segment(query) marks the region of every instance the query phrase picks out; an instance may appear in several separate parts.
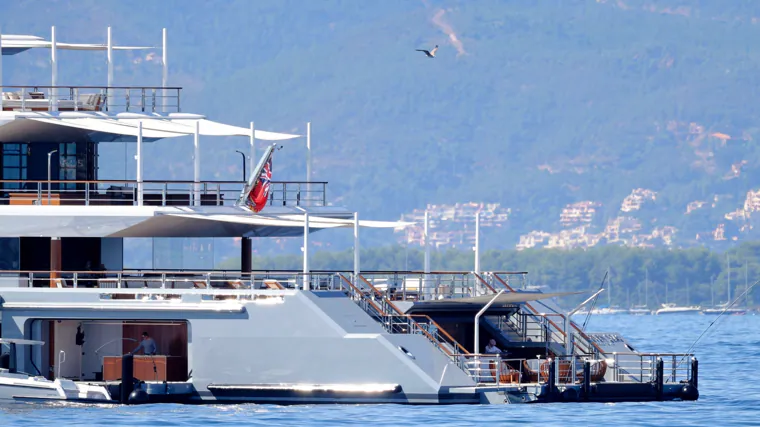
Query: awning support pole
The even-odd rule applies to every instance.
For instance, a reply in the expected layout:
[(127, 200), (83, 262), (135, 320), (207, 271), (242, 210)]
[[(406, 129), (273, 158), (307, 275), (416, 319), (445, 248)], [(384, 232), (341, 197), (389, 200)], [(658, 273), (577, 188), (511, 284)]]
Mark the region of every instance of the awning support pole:
[(112, 98), (113, 94), (111, 87), (113, 86), (113, 55), (112, 32), (110, 25), (107, 29), (107, 78), (106, 101), (106, 107), (109, 113), (112, 111), (113, 102)]
[[(166, 88), (168, 84), (168, 63), (167, 40), (167, 29), (163, 27), (162, 32), (162, 96), (162, 100), (163, 112), (167, 113), (168, 92)], [(179, 105), (178, 102), (180, 100), (177, 100), (177, 106)]]
[(481, 354), (480, 347), (479, 319), (486, 311), (497, 299), (500, 295), (506, 291), (506, 289), (501, 289), (476, 315), (474, 319), (474, 345), (473, 354)]
[(199, 129), (199, 122), (197, 119), (195, 122), (194, 135), (194, 145), (193, 168), (194, 173), (193, 196), (193, 206), (201, 206), (200, 199), (200, 155), (199, 140), (200, 136)]
[(356, 283), (358, 276), (360, 273), (360, 251), (359, 228), (359, 215), (356, 211), (354, 214), (354, 282)]
[(309, 276), (309, 251), (308, 253), (309, 245), (309, 213), (304, 211), (304, 228), (303, 255), (303, 283), (302, 290), (309, 290), (309, 285), (310, 281)]
[(474, 248), (475, 256), (475, 273), (478, 274), (480, 273), (480, 212), (476, 212), (475, 219), (475, 244)]
[[(255, 159), (255, 128), (253, 120), (250, 124), (250, 147), (249, 166), (249, 170), (253, 173), (255, 167), (254, 163)], [(248, 177), (244, 177), (244, 181), (248, 179)]]
[(136, 146), (136, 170), (137, 192), (137, 206), (143, 206), (143, 188), (142, 165), (142, 156), (143, 134), (143, 122), (138, 120), (137, 148)]
[(51, 107), (51, 111), (57, 111), (58, 100), (57, 81), (57, 48), (56, 31), (55, 26), (51, 26), (51, 71), (52, 75), (51, 80), (51, 86), (52, 86), (50, 94), (52, 104)]
[(424, 219), (424, 271), (426, 274), (430, 273), (430, 261), (429, 222), (429, 213), (426, 209)]

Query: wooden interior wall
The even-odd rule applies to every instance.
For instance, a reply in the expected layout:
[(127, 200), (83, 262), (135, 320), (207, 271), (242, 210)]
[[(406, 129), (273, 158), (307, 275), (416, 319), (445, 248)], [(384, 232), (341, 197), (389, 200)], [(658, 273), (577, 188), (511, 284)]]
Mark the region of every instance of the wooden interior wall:
[[(145, 323), (137, 324), (124, 323), (123, 328), (123, 338), (130, 338), (141, 342), (141, 336), (143, 332), (147, 332), (152, 337), (156, 344), (158, 354), (170, 356), (187, 357), (188, 338), (187, 331), (187, 323), (182, 323), (170, 324), (166, 323), (154, 324), (149, 324)], [(133, 350), (137, 345), (136, 341), (122, 340), (122, 353), (126, 353)]]

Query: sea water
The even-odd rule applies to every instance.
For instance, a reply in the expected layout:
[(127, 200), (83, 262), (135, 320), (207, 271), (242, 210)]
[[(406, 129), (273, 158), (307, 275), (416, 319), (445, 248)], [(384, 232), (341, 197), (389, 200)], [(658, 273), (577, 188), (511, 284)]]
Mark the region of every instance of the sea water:
[(588, 329), (595, 332), (621, 332), (637, 350), (644, 352), (685, 352), (712, 322), (716, 322), (701, 339), (694, 349), (700, 362), (699, 379), (700, 400), (693, 402), (611, 403), (561, 403), (530, 405), (464, 405), (442, 406), (368, 405), (314, 405), (292, 406), (262, 405), (155, 405), (133, 406), (65, 404), (16, 404), (0, 407), (0, 426), (82, 425), (135, 426), (211, 426), (234, 425), (291, 426), (333, 426), (366, 424), (386, 426), (457, 425), (503, 425), (512, 424), (548, 426), (555, 425), (640, 426), (706, 426), (719, 427), (737, 425), (760, 426), (760, 316), (729, 316), (687, 315), (647, 316), (609, 315), (591, 317)]

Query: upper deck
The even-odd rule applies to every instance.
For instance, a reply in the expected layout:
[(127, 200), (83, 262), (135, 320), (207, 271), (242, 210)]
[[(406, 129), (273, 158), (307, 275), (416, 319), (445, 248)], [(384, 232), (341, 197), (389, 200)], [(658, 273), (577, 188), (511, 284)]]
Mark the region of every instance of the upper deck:
[(159, 113), (164, 114), (181, 112), (181, 87), (140, 86), (28, 86), (4, 85), (0, 102), (1, 111), (26, 112), (93, 112), (116, 113), (125, 112), (148, 113)]

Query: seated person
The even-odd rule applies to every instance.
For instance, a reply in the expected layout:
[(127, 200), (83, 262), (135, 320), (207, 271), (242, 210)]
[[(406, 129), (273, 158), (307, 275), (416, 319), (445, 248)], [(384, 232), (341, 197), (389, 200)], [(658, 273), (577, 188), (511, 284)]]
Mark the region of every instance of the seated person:
[(149, 336), (148, 332), (142, 332), (142, 341), (138, 345), (133, 351), (129, 352), (130, 355), (133, 355), (141, 349), (143, 350), (143, 355), (153, 355), (157, 354), (157, 348), (154, 340)]
[(494, 339), (490, 339), (492, 340), (489, 340), (488, 344), (485, 348), (485, 354), (495, 354), (504, 356), (510, 353), (506, 351), (503, 351), (496, 346), (496, 343)]

